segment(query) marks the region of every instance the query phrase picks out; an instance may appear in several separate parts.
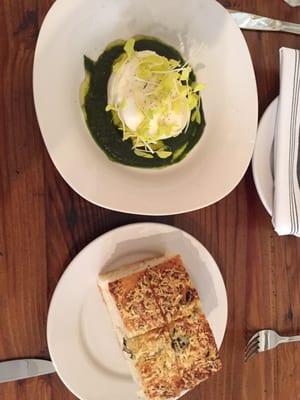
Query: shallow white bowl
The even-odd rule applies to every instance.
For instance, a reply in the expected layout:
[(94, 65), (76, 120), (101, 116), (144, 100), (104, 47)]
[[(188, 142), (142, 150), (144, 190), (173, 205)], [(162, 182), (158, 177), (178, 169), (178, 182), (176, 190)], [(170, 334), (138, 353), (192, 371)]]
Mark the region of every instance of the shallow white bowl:
[[(34, 97), (37, 114), (43, 137), (49, 153), (56, 167), (68, 184), (84, 198), (96, 204), (110, 209), (139, 214), (157, 215), (181, 213), (204, 207), (219, 200), (233, 190), (245, 173), (252, 155), (257, 127), (257, 92), (252, 63), (244, 38), (227, 11), (214, 0), (121, 0), (117, 1), (99, 0), (57, 0), (46, 17), (40, 32), (35, 54), (33, 75)], [(164, 169), (146, 170), (124, 166), (110, 161), (92, 139), (85, 124), (79, 104), (79, 86), (84, 76), (83, 55), (96, 59), (108, 43), (118, 38), (128, 38), (136, 34), (153, 35), (178, 48), (195, 69), (198, 80), (207, 84), (202, 96), (207, 125), (202, 138), (186, 159), (176, 165)]]

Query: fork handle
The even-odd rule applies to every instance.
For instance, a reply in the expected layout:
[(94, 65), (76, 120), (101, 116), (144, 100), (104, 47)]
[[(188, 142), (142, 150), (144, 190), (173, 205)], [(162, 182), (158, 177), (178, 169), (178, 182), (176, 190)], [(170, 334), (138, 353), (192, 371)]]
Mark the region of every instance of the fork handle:
[(297, 336), (290, 336), (280, 337), (280, 343), (285, 343), (296, 342), (300, 341), (300, 335), (295, 335)]

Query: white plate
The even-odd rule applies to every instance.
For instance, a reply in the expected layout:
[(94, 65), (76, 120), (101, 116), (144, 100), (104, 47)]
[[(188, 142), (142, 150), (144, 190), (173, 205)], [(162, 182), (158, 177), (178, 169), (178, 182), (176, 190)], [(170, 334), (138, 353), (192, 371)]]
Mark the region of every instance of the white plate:
[[(229, 193), (241, 180), (250, 162), (254, 146), (257, 127), (257, 89), (252, 63), (246, 43), (239, 29), (227, 11), (214, 0), (176, 0), (57, 0), (46, 17), (40, 32), (35, 53), (33, 79), (35, 105), (42, 134), (49, 153), (56, 167), (68, 184), (84, 198), (96, 204), (110, 209), (138, 214), (157, 215), (181, 213), (204, 207), (219, 200)], [(128, 38), (136, 34), (152, 35), (160, 38), (180, 50), (193, 66), (199, 81), (206, 84), (203, 100), (207, 125), (203, 136), (190, 154), (179, 164), (163, 169), (146, 170), (124, 166), (110, 161), (93, 140), (85, 124), (79, 104), (79, 87), (84, 77), (83, 54), (96, 59), (108, 43), (118, 38)]]
[(122, 227), (109, 232), (99, 237), (83, 249), (69, 265), (58, 284), (53, 296), (48, 314), (47, 337), (50, 354), (59, 375), (68, 388), (78, 397), (83, 400), (134, 400), (136, 396), (136, 388), (130, 376), (114, 333), (111, 321), (97, 287), (97, 277), (100, 271), (113, 268), (125, 263), (139, 260), (145, 257), (162, 255), (168, 252), (177, 252), (182, 255), (201, 298), (203, 308), (215, 336), (217, 345), (221, 346), (227, 322), (227, 296), (223, 280), (217, 265), (210, 254), (195, 238), (184, 232), (168, 225), (148, 223), (140, 223)]
[(274, 163), (273, 146), (277, 111), (278, 101), (277, 97), (268, 107), (263, 115), (259, 124), (256, 143), (252, 161), (252, 167), (255, 184), (260, 198), (264, 206), (269, 214), (272, 215), (273, 201), (274, 173)]

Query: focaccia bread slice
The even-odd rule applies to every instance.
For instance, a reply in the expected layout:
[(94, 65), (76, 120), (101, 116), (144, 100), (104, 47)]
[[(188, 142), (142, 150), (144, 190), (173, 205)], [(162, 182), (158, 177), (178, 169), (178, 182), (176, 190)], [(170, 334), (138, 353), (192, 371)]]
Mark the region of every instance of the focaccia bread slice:
[(221, 364), (218, 352), (212, 332), (206, 319), (201, 310), (199, 297), (186, 270), (181, 257), (173, 256), (156, 258), (125, 266), (108, 274), (99, 276), (99, 285), (105, 301), (110, 312), (117, 334), (130, 368), (132, 374), (140, 389), (140, 397), (149, 400), (172, 400), (177, 399), (221, 368)]

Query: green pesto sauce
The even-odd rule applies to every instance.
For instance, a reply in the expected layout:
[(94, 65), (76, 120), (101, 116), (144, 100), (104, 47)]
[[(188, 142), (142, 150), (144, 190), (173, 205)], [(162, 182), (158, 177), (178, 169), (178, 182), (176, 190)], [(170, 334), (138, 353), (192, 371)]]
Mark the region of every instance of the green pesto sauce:
[[(163, 140), (166, 150), (170, 150), (173, 154), (169, 157), (163, 160), (154, 153), (154, 158), (149, 159), (135, 155), (132, 149), (132, 143), (130, 139), (122, 141), (122, 133), (114, 124), (112, 120), (112, 113), (104, 111), (107, 105), (107, 85), (111, 74), (114, 61), (124, 52), (123, 47), (125, 42), (118, 41), (109, 45), (95, 62), (87, 57), (83, 58), (87, 77), (82, 86), (81, 93), (81, 100), (84, 116), (90, 132), (95, 141), (111, 160), (130, 166), (146, 168), (164, 167), (175, 164), (183, 159), (196, 144), (199, 140), (205, 127), (205, 122), (202, 104), (201, 100), (200, 105), (201, 123), (191, 122), (187, 130), (176, 137)], [(179, 52), (170, 46), (152, 37), (136, 37), (135, 50), (139, 51), (146, 50), (151, 50), (162, 56), (172, 59), (178, 60), (184, 65), (184, 61)], [(193, 71), (190, 76), (190, 84), (196, 80)]]

